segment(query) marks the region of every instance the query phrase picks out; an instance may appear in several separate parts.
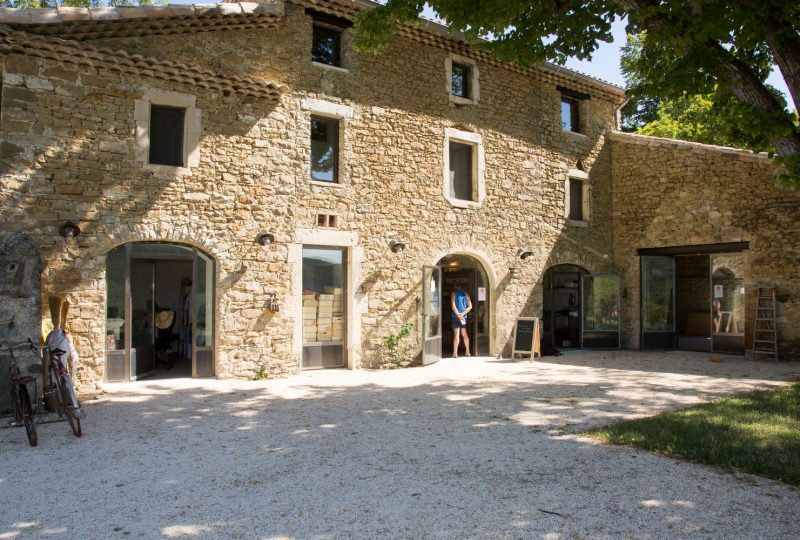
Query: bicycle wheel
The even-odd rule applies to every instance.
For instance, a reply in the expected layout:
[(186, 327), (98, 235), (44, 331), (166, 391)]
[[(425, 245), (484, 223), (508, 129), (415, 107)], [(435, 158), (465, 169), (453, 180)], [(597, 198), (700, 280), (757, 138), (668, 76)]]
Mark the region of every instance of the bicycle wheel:
[(38, 436), (34, 420), (33, 410), (29, 394), (26, 385), (20, 384), (19, 389), (22, 415), (28, 439), (31, 446), (36, 446), (38, 443)]
[(55, 403), (54, 404), (60, 420), (65, 412), (66, 406), (63, 398), (62, 385), (58, 374), (55, 368), (51, 365), (49, 369), (50, 381), (50, 389), (55, 388), (54, 399)]
[(72, 386), (66, 375), (60, 375), (59, 388), (62, 394), (62, 401), (67, 419), (73, 432), (76, 437), (81, 437), (82, 431), (79, 419), (73, 405), (78, 402), (74, 397)]

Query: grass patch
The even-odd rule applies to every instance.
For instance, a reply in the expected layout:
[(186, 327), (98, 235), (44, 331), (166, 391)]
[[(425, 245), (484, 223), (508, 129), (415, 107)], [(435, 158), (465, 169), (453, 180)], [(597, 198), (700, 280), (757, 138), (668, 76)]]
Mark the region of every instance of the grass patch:
[(685, 410), (644, 419), (623, 422), (590, 432), (590, 435), (604, 442), (617, 445), (629, 445), (667, 455), (733, 469), (740, 469), (800, 487), (800, 383), (779, 390), (758, 392), (720, 400)]

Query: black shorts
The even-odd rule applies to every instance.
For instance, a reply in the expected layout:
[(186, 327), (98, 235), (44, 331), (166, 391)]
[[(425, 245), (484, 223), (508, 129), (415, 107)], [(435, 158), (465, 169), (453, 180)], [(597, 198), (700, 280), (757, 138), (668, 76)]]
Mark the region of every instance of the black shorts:
[(467, 319), (462, 323), (458, 317), (453, 316), (451, 320), (451, 325), (452, 329), (466, 328), (467, 324)]

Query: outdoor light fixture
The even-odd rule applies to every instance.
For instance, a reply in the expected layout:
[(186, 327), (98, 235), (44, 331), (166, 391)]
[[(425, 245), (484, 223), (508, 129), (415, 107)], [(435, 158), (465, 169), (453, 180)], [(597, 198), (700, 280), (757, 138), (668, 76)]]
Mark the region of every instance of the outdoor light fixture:
[(532, 252), (521, 248), (518, 249), (518, 254), (521, 260), (526, 260), (534, 255), (533, 254)]
[(59, 234), (66, 239), (71, 239), (76, 237), (80, 235), (81, 231), (77, 225), (70, 221), (65, 221), (59, 228)]
[(393, 253), (397, 253), (401, 252), (405, 250), (406, 246), (404, 243), (396, 241), (397, 240), (391, 240), (389, 245), (391, 250)]
[(256, 239), (256, 243), (262, 246), (268, 246), (274, 242), (274, 235), (270, 233), (260, 233)]

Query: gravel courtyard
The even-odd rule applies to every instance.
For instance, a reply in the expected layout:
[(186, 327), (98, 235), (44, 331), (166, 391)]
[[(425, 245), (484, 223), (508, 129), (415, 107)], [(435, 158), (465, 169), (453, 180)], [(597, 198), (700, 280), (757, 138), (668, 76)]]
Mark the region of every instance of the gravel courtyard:
[(0, 429), (0, 538), (362, 538), (800, 538), (800, 490), (752, 475), (728, 473), (639, 451), (598, 445), (576, 434), (587, 428), (625, 418), (649, 415), (732, 393), (779, 386), (800, 377), (800, 364), (754, 363), (733, 356), (714, 363), (706, 353), (574, 352), (534, 363), (483, 358), (447, 359), (433, 366), (394, 371), (315, 371), (283, 380), (241, 381), (174, 379), (107, 385), (100, 399), (85, 402), (84, 438), (74, 439), (65, 422), (39, 425), (39, 447), (29, 448), (23, 429)]

